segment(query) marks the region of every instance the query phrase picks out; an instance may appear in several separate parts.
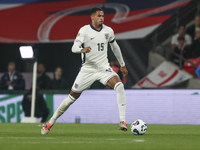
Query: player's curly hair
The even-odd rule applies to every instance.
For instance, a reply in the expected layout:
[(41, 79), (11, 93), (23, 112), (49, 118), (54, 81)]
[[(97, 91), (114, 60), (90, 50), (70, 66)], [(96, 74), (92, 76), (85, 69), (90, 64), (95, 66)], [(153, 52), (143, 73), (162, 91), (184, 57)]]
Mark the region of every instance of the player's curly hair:
[(91, 9), (90, 12), (91, 15), (95, 14), (97, 11), (103, 11), (101, 8), (95, 7)]

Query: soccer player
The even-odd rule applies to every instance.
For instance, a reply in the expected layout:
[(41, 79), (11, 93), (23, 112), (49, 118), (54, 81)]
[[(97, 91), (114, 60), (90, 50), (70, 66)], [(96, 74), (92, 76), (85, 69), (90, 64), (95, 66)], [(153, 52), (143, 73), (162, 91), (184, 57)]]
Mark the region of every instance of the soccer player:
[(92, 24), (84, 26), (80, 29), (72, 47), (72, 52), (77, 53), (81, 53), (82, 59), (82, 66), (80, 71), (77, 76), (71, 89), (71, 91), (68, 97), (64, 99), (54, 114), (49, 121), (45, 124), (41, 130), (41, 134), (47, 134), (58, 118), (67, 110), (70, 105), (76, 101), (83, 91), (87, 89), (97, 80), (101, 82), (102, 84), (107, 85), (112, 88), (117, 92), (117, 100), (119, 111), (119, 116), (120, 120), (119, 129), (127, 131), (127, 125), (125, 121), (126, 104), (126, 100), (123, 83), (121, 81), (119, 77), (112, 69), (109, 65), (107, 57), (107, 47), (109, 42), (112, 50), (120, 64), (121, 68), (120, 68), (123, 75), (126, 76), (128, 73), (119, 47), (115, 39), (113, 30), (109, 27), (103, 24), (104, 20), (104, 13), (102, 9), (96, 7), (91, 9), (91, 16)]

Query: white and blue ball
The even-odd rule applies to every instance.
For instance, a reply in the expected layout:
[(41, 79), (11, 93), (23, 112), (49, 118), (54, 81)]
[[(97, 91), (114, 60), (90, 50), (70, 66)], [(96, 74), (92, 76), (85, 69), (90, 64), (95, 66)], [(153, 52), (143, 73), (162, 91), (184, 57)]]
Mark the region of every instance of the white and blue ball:
[(136, 135), (141, 135), (145, 134), (147, 130), (147, 126), (145, 122), (140, 119), (138, 119), (133, 122), (132, 123), (130, 127), (131, 128), (131, 132)]

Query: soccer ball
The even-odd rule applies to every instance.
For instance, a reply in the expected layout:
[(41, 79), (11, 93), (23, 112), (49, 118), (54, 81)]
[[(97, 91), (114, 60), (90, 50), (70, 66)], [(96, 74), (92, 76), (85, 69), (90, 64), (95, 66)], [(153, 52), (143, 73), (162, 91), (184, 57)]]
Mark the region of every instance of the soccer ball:
[(145, 134), (147, 130), (147, 126), (145, 122), (140, 119), (138, 119), (133, 122), (132, 123), (130, 127), (131, 128), (131, 132), (136, 135), (141, 135)]

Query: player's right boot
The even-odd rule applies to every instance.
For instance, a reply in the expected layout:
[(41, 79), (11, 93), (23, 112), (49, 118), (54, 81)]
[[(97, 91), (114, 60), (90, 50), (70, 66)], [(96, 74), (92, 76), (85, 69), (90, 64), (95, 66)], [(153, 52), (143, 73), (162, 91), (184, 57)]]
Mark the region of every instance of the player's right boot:
[(54, 125), (52, 125), (48, 122), (44, 125), (43, 126), (41, 130), (41, 134), (46, 135), (44, 134), (49, 134), (47, 133), (51, 130), (49, 129)]
[(127, 131), (127, 125), (125, 121), (121, 121), (123, 122), (120, 122), (119, 127), (120, 130)]

